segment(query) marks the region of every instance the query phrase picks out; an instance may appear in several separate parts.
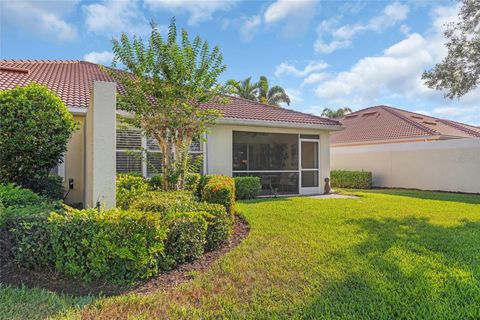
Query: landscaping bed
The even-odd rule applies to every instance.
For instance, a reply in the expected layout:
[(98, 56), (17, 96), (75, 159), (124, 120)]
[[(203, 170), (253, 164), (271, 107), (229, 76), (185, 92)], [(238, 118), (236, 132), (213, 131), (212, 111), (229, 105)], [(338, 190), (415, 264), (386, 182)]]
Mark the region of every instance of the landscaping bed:
[(236, 216), (234, 228), (233, 232), (228, 241), (220, 247), (203, 255), (198, 259), (192, 262), (181, 265), (170, 271), (162, 273), (146, 281), (141, 281), (133, 286), (122, 286), (116, 285), (103, 281), (86, 282), (81, 280), (77, 280), (54, 271), (42, 270), (30, 270), (19, 266), (6, 251), (0, 251), (0, 283), (14, 287), (40, 288), (59, 293), (68, 294), (73, 296), (96, 295), (108, 296), (134, 292), (143, 294), (170, 288), (190, 279), (191, 277), (190, 273), (206, 270), (212, 263), (239, 244), (247, 235), (249, 231), (248, 223), (241, 216)]

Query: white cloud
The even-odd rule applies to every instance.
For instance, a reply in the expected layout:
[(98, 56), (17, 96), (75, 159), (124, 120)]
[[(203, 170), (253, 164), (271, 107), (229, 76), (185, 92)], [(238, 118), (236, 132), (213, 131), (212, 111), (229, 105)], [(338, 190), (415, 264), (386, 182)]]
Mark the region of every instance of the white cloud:
[(261, 24), (261, 17), (257, 15), (246, 19), (241, 28), (240, 29), (240, 33), (244, 41), (250, 41), (253, 37), (258, 28)]
[(236, 0), (145, 0), (145, 2), (151, 9), (166, 9), (173, 12), (186, 12), (191, 15), (188, 20), (188, 25), (197, 25), (198, 23), (212, 19), (213, 14), (218, 11), (226, 11), (232, 8), (235, 4)]
[[(357, 34), (369, 31), (382, 32), (388, 28), (393, 26), (407, 18), (409, 11), (409, 9), (407, 5), (396, 2), (386, 6), (381, 14), (372, 18), (366, 24), (348, 24), (337, 28), (335, 27), (338, 22), (334, 19), (322, 21), (317, 28), (318, 37), (314, 44), (314, 50), (319, 53), (330, 53), (336, 50), (350, 46), (352, 42), (352, 40)], [(324, 39), (328, 36), (331, 40), (327, 41)]]
[(123, 32), (127, 33), (127, 34), (140, 36), (148, 34), (149, 30), (150, 30), (149, 23), (142, 13), (138, 0), (123, 0), (119, 1), (115, 0), (103, 0), (103, 2), (84, 5), (83, 8), (86, 15), (85, 22), (89, 31), (91, 31), (97, 34), (105, 34), (109, 36), (117, 35), (118, 33)]
[(291, 75), (299, 77), (304, 77), (314, 72), (322, 70), (328, 67), (327, 63), (323, 61), (310, 61), (307, 66), (303, 69), (298, 69), (294, 66), (286, 62), (282, 62), (276, 67), (275, 74), (276, 77), (280, 77), (285, 74), (287, 75)]
[[(423, 35), (416, 33), (409, 34), (401, 41), (385, 49), (382, 55), (361, 58), (348, 70), (336, 73), (318, 86), (316, 90), (316, 95), (325, 100), (325, 105), (359, 107), (399, 100), (403, 103), (410, 103), (418, 109), (432, 108), (431, 114), (435, 116), (451, 118), (461, 121), (476, 123), (480, 122), (480, 108), (478, 104), (480, 100), (480, 89), (475, 90), (468, 94), (459, 101), (444, 99), (442, 92), (427, 88), (421, 77), (424, 70), (441, 61), (446, 54), (445, 41), (443, 37), (444, 22), (455, 20), (458, 6), (440, 7), (434, 10), (430, 29)], [(435, 105), (441, 105), (435, 109)]]
[(112, 61), (114, 57), (113, 53), (109, 51), (97, 52), (94, 51), (84, 55), (83, 60), (99, 64), (107, 65), (111, 64)]
[(294, 105), (303, 102), (303, 95), (301, 91), (297, 89), (290, 88), (286, 88), (285, 91), (289, 97), (290, 99), (290, 105)]
[(326, 73), (313, 73), (304, 78), (304, 79), (302, 83), (302, 86), (308, 84), (314, 84), (320, 82), (324, 80), (328, 77), (328, 74)]
[(56, 3), (56, 1), (2, 1), (1, 5), (2, 13), (2, 23), (8, 23), (24, 29), (45, 35), (52, 36), (62, 41), (67, 40), (71, 40), (77, 36), (77, 29), (62, 17), (74, 9), (78, 1), (72, 1), (68, 3)]
[(292, 37), (297, 35), (307, 30), (309, 24), (315, 13), (315, 9), (318, 3), (318, 0), (278, 0), (269, 5), (265, 11), (263, 16), (265, 24), (268, 25), (276, 24), (281, 22), (283, 36)]

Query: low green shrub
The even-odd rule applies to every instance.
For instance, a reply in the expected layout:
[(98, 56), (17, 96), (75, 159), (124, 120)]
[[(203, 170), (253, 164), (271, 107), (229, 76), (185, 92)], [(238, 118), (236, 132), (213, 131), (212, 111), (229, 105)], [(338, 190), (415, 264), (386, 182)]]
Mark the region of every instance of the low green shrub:
[(116, 181), (116, 197), (117, 207), (123, 209), (128, 209), (131, 203), (135, 201), (139, 197), (147, 192), (149, 188), (149, 186), (145, 178), (141, 176), (128, 174), (118, 174)]
[(59, 200), (63, 199), (64, 192), (63, 181), (62, 177), (54, 175), (50, 175), (45, 179), (37, 179), (32, 185), (31, 189), (35, 192), (46, 197), (51, 200)]
[[(201, 256), (204, 252), (206, 243), (207, 223), (204, 217), (209, 214), (205, 212), (183, 212), (173, 214), (169, 217), (167, 223), (169, 230), (168, 236), (165, 245), (165, 251), (166, 255), (172, 263), (179, 264), (191, 261)], [(170, 266), (162, 264), (167, 268)]]
[(59, 271), (75, 277), (80, 277), (86, 280), (101, 278), (116, 283), (123, 283), (135, 280), (148, 278), (158, 273), (158, 259), (164, 252), (164, 241), (167, 235), (167, 231), (159, 215), (136, 211), (126, 211), (114, 209), (100, 212), (92, 209), (88, 210), (69, 210), (63, 214), (52, 213), (48, 219), (48, 223), (51, 234), (51, 241), (55, 259), (55, 267)]
[(234, 177), (235, 182), (236, 198), (239, 199), (252, 199), (258, 196), (260, 192), (261, 188), (261, 182), (259, 177), (249, 176), (242, 177)]
[(11, 207), (16, 207), (14, 208), (23, 207), (34, 205), (40, 205), (44, 203), (45, 199), (32, 191), (31, 190), (18, 187), (13, 184), (8, 184), (4, 185), (0, 184), (0, 205), (6, 208)]
[(184, 189), (188, 191), (194, 192), (197, 190), (200, 180), (201, 175), (197, 173), (187, 173), (185, 177), (185, 184)]
[(136, 210), (159, 213), (161, 216), (165, 216), (173, 212), (186, 211), (190, 211), (191, 203), (195, 200), (194, 196), (191, 192), (185, 191), (157, 192), (155, 191), (146, 192), (143, 196), (135, 200), (131, 206), (132, 209)]
[(233, 178), (228, 176), (220, 175), (210, 175), (204, 179), (206, 179), (206, 181), (202, 191), (202, 195), (201, 199), (209, 203), (215, 203), (223, 205), (229, 213), (233, 215), (235, 208), (235, 182)]
[(332, 187), (347, 188), (364, 189), (368, 189), (372, 187), (372, 173), (364, 171), (356, 171), (336, 170), (332, 170), (330, 176), (331, 174), (331, 183)]
[(153, 175), (148, 181), (149, 186), (149, 190), (154, 191), (163, 191), (163, 177), (160, 175)]
[(195, 211), (208, 213), (204, 217), (207, 223), (206, 243), (205, 247), (206, 251), (211, 251), (217, 248), (228, 240), (229, 236), (232, 234), (234, 220), (230, 214), (226, 211), (225, 207), (219, 204), (199, 203), (197, 202), (192, 206)]

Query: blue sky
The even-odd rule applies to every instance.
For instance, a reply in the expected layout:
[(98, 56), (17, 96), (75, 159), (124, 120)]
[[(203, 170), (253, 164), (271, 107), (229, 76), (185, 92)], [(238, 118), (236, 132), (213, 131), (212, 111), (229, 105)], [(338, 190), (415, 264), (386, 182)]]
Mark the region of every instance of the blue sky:
[(386, 104), (439, 117), (480, 125), (480, 90), (476, 90), (459, 100), (445, 100), (442, 93), (426, 88), (420, 78), (423, 71), (441, 60), (446, 54), (443, 35), (444, 23), (455, 19), (458, 7), (455, 1), (304, 1), (283, 0), (269, 1), (117, 0), (97, 1), (1, 1), (0, 40), (0, 58), (5, 59), (82, 59), (109, 65), (111, 61), (111, 38), (120, 36), (121, 32), (145, 37), (149, 32), (149, 22), (154, 19), (163, 31), (172, 16), (176, 16), (178, 27), (186, 28), (192, 36), (199, 35), (213, 45), (219, 45), (228, 68), (221, 79), (267, 76), (273, 84), (278, 84), (286, 88), (292, 99), (291, 107), (301, 111), (319, 114), (324, 107), (334, 108), (348, 106), (355, 110), (372, 105)]

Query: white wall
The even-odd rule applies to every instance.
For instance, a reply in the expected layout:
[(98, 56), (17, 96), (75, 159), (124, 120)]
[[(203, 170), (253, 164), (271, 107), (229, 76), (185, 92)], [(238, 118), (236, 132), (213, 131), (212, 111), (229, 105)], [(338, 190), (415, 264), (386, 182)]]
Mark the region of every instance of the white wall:
[(116, 83), (108, 82), (95, 81), (85, 124), (85, 207), (95, 207), (98, 200), (105, 208), (112, 208), (116, 206), (115, 192), (116, 162)]
[(331, 147), (331, 170), (357, 170), (372, 171), (374, 187), (394, 187), (474, 193), (480, 193), (480, 139), (457, 139), (453, 140), (376, 145), (348, 147)]
[(323, 192), (325, 178), (330, 176), (330, 134), (328, 130), (288, 128), (256, 126), (216, 124), (208, 133), (205, 154), (206, 167), (207, 173), (214, 174), (222, 174), (232, 176), (232, 171), (233, 135), (233, 131), (265, 132), (278, 133), (303, 134), (313, 134), (320, 135), (320, 165), (319, 192)]

